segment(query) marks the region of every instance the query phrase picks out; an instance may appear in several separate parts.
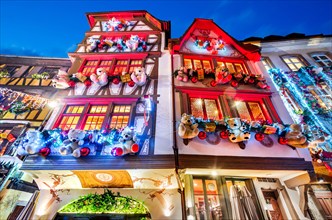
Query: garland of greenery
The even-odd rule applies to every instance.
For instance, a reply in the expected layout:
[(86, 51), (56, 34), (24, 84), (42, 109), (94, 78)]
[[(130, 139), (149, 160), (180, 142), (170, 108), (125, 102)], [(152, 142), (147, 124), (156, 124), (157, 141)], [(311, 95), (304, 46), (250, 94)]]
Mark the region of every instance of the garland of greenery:
[(142, 201), (138, 201), (129, 197), (122, 196), (121, 197), (119, 193), (115, 194), (111, 190), (105, 189), (104, 194), (90, 194), (82, 196), (78, 199), (71, 202), (60, 209), (59, 213), (87, 213), (85, 214), (94, 213), (107, 213), (128, 214), (145, 214), (148, 216), (150, 215), (148, 210)]
[(19, 101), (16, 101), (18, 102), (14, 102), (11, 106), (10, 105), (9, 112), (14, 114), (17, 115), (23, 114), (31, 109), (27, 107), (23, 102)]
[(32, 78), (35, 79), (48, 79), (49, 77), (49, 73), (48, 72), (44, 72), (42, 73), (36, 73), (31, 75)]
[(7, 72), (9, 71), (0, 71), (0, 79), (3, 78), (7, 78), (11, 75)]

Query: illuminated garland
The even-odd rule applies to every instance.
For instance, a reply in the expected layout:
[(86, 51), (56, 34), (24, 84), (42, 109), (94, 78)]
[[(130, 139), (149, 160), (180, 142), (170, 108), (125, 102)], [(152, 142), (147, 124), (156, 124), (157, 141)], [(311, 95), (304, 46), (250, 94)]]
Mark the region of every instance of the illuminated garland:
[(129, 21), (122, 20), (118, 20), (118, 19), (114, 17), (108, 21), (104, 23), (104, 30), (107, 31), (121, 31), (125, 29), (126, 27), (131, 26), (132, 26), (131, 22)]
[[(311, 129), (327, 133), (331, 135), (325, 127), (320, 121), (322, 117), (326, 120), (332, 120), (331, 110), (332, 110), (326, 101), (324, 107), (318, 104), (316, 99), (311, 91), (314, 90), (317, 95), (322, 95), (322, 86), (324, 86), (332, 88), (332, 73), (324, 73), (321, 68), (317, 68), (313, 66), (309, 67), (302, 67), (296, 72), (284, 72), (279, 69), (270, 69), (269, 72), (273, 82), (276, 86), (285, 104), (295, 121), (299, 123), (305, 123), (309, 125)], [(298, 110), (294, 109), (294, 105), (289, 104), (293, 101), (300, 109)], [(292, 94), (290, 98), (288, 92)], [(324, 102), (324, 97), (320, 96)]]
[[(219, 134), (220, 139), (228, 139), (234, 143), (240, 143), (244, 145), (243, 150), (245, 147), (244, 142), (250, 139), (250, 132), (255, 132), (255, 139), (258, 141), (263, 141), (266, 135), (270, 135), (274, 134), (278, 136), (278, 143), (284, 145), (288, 144), (293, 147), (305, 148), (308, 147), (316, 147), (317, 143), (324, 143), (327, 134), (323, 132), (313, 136), (311, 129), (310, 131), (305, 125), (297, 124), (286, 125), (278, 123), (272, 123), (268, 121), (249, 121), (236, 118), (226, 118), (222, 120), (204, 120), (200, 118), (196, 118), (190, 115), (184, 114), (182, 116), (181, 122), (178, 128), (178, 135), (185, 140), (187, 145), (189, 140), (197, 137), (202, 140), (207, 139), (209, 135)], [(216, 144), (220, 142), (218, 140), (214, 140)], [(209, 144), (212, 140), (208, 140)]]
[(8, 111), (12, 113), (17, 115), (22, 114), (30, 110), (36, 110), (43, 109), (48, 102), (48, 99), (47, 99), (37, 96), (30, 95), (25, 93), (21, 92), (14, 91), (6, 88), (0, 88), (0, 115), (4, 114)]
[(99, 49), (103, 49), (107, 51), (108, 49), (113, 48), (121, 52), (127, 51), (131, 51), (142, 52), (147, 50), (147, 46), (148, 44), (144, 38), (137, 35), (133, 35), (129, 36), (117, 37), (109, 37), (93, 38), (89, 38), (88, 42), (89, 44), (87, 47), (87, 51), (90, 52), (99, 52)]
[(218, 52), (218, 50), (224, 50), (225, 48), (225, 44), (221, 39), (221, 38), (214, 39), (212, 38), (206, 38), (195, 36), (195, 37), (193, 36), (194, 41), (194, 45), (198, 48), (200, 49), (204, 49), (210, 52), (212, 53), (210, 54), (217, 54)]
[[(138, 135), (130, 128), (127, 127), (119, 130), (115, 129), (109, 130), (99, 130), (83, 131), (79, 129), (74, 129), (65, 131), (58, 128), (51, 130), (45, 130), (42, 132), (34, 130), (29, 131), (22, 137), (20, 139), (17, 150), (19, 155), (25, 155), (38, 154), (45, 157), (51, 153), (52, 149), (58, 151), (55, 155), (61, 154), (64, 155), (68, 155), (72, 153), (74, 157), (84, 157), (89, 155), (91, 151), (96, 151), (97, 148), (101, 148), (109, 145), (113, 150), (108, 155), (118, 156), (122, 156), (129, 153), (137, 153), (139, 150), (139, 144), (135, 143), (135, 137)], [(78, 155), (74, 155), (76, 148), (77, 150)], [(127, 133), (127, 136), (123, 135)], [(128, 146), (131, 149), (127, 149)]]
[(215, 87), (218, 85), (224, 85), (229, 84), (236, 89), (241, 84), (252, 85), (257, 87), (263, 89), (269, 90), (270, 88), (267, 84), (265, 79), (261, 75), (249, 74), (242, 72), (232, 73), (231, 74), (227, 68), (221, 68), (217, 67), (216, 69), (198, 69), (200, 70), (187, 69), (186, 67), (182, 67), (173, 73), (175, 77), (178, 81), (187, 82), (190, 80), (192, 83), (196, 83), (199, 81), (204, 81), (205, 78), (210, 80), (209, 86)]

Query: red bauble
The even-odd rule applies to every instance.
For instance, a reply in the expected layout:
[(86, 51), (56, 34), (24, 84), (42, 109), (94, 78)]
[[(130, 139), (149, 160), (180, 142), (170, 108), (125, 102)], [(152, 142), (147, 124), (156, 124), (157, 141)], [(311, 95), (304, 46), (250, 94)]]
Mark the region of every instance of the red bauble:
[(251, 78), (247, 80), (249, 81), (247, 82), (250, 84), (252, 84), (256, 81), (252, 78)]
[(196, 77), (192, 77), (191, 79), (192, 83), (196, 83), (198, 80), (198, 78)]
[(130, 81), (129, 83), (128, 81), (128, 86), (131, 87), (132, 87), (136, 84), (135, 83), (134, 81)]
[(236, 80), (232, 80), (230, 84), (231, 84), (232, 87), (236, 88), (240, 85), (239, 84)]
[(286, 145), (288, 142), (287, 138), (283, 137), (279, 137), (278, 139), (278, 143), (282, 145)]
[(131, 150), (133, 153), (137, 153), (139, 150), (139, 145), (135, 143), (135, 145), (134, 143), (131, 147)]
[(45, 147), (39, 150), (39, 154), (44, 157), (48, 156), (49, 155), (51, 151), (49, 147)]
[(123, 149), (118, 147), (116, 147), (111, 150), (111, 154), (114, 156), (122, 156), (123, 154)]
[(118, 83), (119, 85), (120, 81), (118, 78), (114, 78), (112, 81), (112, 83), (117, 85)]
[(221, 131), (220, 134), (220, 138), (225, 139), (227, 139), (229, 136), (227, 131)]
[(122, 29), (123, 27), (122, 23), (121, 25), (120, 23), (118, 26), (119, 29)]
[(77, 84), (73, 81), (69, 81), (68, 84), (70, 87), (75, 87), (75, 84)]
[(214, 80), (213, 79), (210, 83), (211, 86), (214, 87), (217, 85), (216, 81)]
[(198, 135), (198, 138), (202, 140), (206, 139), (206, 135), (207, 137), (206, 132), (202, 131), (200, 131)]
[(255, 139), (258, 141), (263, 141), (265, 137), (265, 135), (261, 133), (256, 133), (255, 135)]
[(148, 48), (147, 47), (146, 45), (143, 45), (142, 48), (144, 51)]
[(88, 156), (90, 152), (90, 149), (88, 147), (84, 147), (80, 149), (80, 153), (82, 157)]
[(90, 80), (86, 80), (85, 82), (84, 80), (84, 85), (87, 87), (91, 86), (91, 84), (92, 84)]

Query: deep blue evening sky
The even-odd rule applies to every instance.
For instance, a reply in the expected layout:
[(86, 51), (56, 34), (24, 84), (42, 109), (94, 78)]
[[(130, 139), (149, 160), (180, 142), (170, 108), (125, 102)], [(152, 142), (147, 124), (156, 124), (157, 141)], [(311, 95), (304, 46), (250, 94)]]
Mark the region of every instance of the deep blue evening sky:
[(81, 42), (85, 33), (89, 28), (85, 12), (136, 10), (146, 10), (156, 17), (162, 20), (171, 20), (172, 38), (180, 37), (192, 22), (194, 18), (211, 18), (222, 28), (238, 40), (242, 40), (250, 36), (285, 35), (294, 32), (304, 33), (308, 35), (315, 34), (332, 34), (332, 0), (224, 0), (216, 1), (210, 0), (200, 1), (190, 0), (168, 1), (164, 0), (118, 1), (110, 0), (106, 1), (96, 0), (29, 0), (0, 0), (0, 54), (58, 57), (67, 57), (67, 52), (73, 52), (77, 44)]

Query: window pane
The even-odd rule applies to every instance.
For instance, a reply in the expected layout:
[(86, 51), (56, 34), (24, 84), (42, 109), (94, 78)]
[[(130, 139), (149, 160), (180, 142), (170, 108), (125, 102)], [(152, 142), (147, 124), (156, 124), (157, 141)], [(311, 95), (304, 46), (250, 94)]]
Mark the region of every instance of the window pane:
[(234, 64), (236, 69), (236, 72), (244, 72), (243, 69), (243, 68), (241, 64)]
[(235, 73), (235, 71), (234, 67), (232, 63), (226, 63), (226, 65), (230, 73)]
[(236, 101), (235, 104), (236, 108), (240, 118), (245, 120), (249, 120), (250, 121), (251, 119), (250, 114), (248, 110), (245, 102), (240, 101)]
[(206, 99), (204, 101), (206, 110), (207, 118), (210, 119), (220, 119), (219, 114), (218, 108), (216, 102), (216, 100)]
[(126, 106), (125, 111), (126, 113), (130, 113), (131, 107), (132, 106)]
[(211, 69), (211, 66), (210, 61), (207, 61), (205, 60), (204, 59), (203, 64), (204, 69)]
[(191, 112), (194, 117), (199, 118), (204, 118), (203, 106), (203, 102), (202, 99), (198, 98), (192, 98), (190, 99), (191, 103)]
[(84, 127), (84, 130), (90, 130), (101, 129), (102, 123), (104, 119), (104, 116), (88, 116)]
[(225, 64), (222, 62), (217, 62), (217, 66), (223, 68), (221, 69), (225, 68)]
[(59, 127), (60, 128), (64, 130), (69, 130), (71, 128), (76, 128), (77, 123), (79, 120), (79, 116), (64, 116), (61, 121)]
[(199, 60), (194, 60), (194, 65), (195, 69), (202, 69), (201, 61)]
[(265, 120), (265, 118), (260, 106), (259, 103), (252, 102), (248, 102), (249, 107), (253, 116), (254, 120)]
[(184, 66), (189, 69), (192, 69), (192, 66), (191, 59), (184, 59)]

